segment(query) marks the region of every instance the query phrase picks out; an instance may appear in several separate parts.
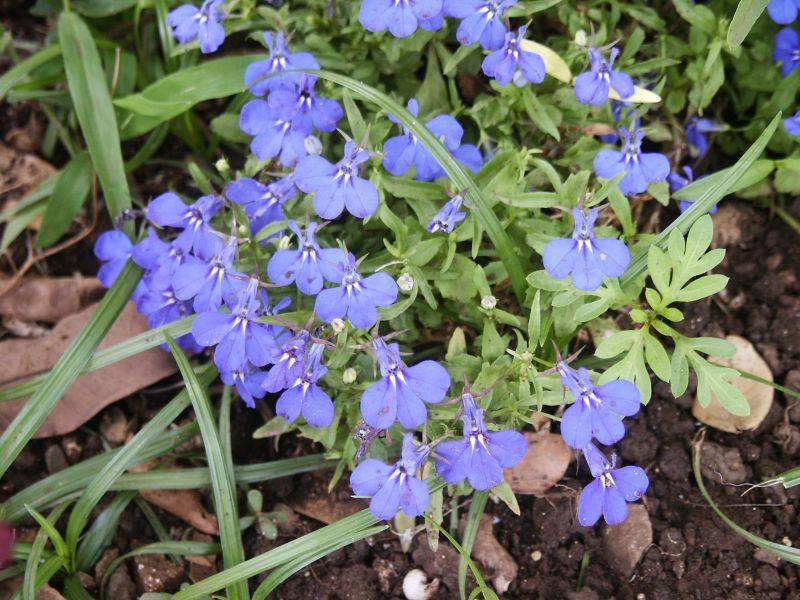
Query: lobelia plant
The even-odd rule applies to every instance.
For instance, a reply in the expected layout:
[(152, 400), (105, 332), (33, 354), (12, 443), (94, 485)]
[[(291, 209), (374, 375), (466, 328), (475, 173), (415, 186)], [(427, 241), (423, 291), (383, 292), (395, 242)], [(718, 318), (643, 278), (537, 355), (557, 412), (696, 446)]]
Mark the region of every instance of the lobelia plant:
[[(764, 182), (770, 173), (753, 167), (779, 121), (774, 120), (728, 173), (706, 174), (708, 150), (732, 129), (704, 114), (723, 83), (717, 82), (721, 50), (686, 53), (686, 74), (675, 74), (676, 61), (645, 43), (647, 28), (677, 44), (654, 9), (642, 2), (628, 29), (619, 28), (603, 7), (584, 15), (565, 4), (501, 0), (362, 0), (352, 15), (318, 0), (273, 9), (238, 0), (208, 0), (200, 6), (181, 5), (163, 16), (176, 41), (213, 54), (233, 31), (255, 30), (268, 55), (218, 58), (165, 77), (170, 90), (118, 99), (127, 127), (157, 127), (203, 100), (235, 96), (224, 112), (211, 118), (217, 170), (190, 171), (200, 196), (165, 190), (139, 209), (123, 211), (95, 245), (101, 283), (113, 291), (127, 282), (130, 261), (143, 272), (130, 297), (175, 355), (197, 414), (203, 415), (203, 389), (215, 375), (251, 409), (263, 398), (275, 417), (264, 426), (265, 436), (297, 432), (324, 447), (334, 487), (349, 469), (352, 495), (368, 498), (371, 515), (329, 526), (336, 535), (313, 549), (331, 551), (394, 518), (399, 530), (423, 516), (430, 532), (442, 526), (448, 494), (451, 523), (458, 523), (460, 498), (476, 493), (461, 546), (467, 561), (486, 494), (516, 506), (503, 470), (518, 466), (529, 448), (523, 431), (543, 416), (585, 463), (575, 517), (582, 526), (620, 524), (649, 487), (648, 474), (638, 465), (619, 466), (611, 448), (625, 437), (625, 421), (650, 400), (652, 376), (682, 395), (693, 373), (702, 405), (715, 399), (734, 415), (746, 414), (749, 404), (731, 382), (739, 373), (710, 360), (733, 352), (726, 340), (688, 337), (675, 326), (683, 319), (682, 306), (722, 291), (728, 278), (710, 273), (724, 258), (724, 249), (712, 248), (711, 212), (726, 193)], [(718, 21), (706, 6), (677, 1), (695, 45), (717, 40)], [(229, 535), (225, 577), (191, 585), (177, 596), (199, 598), (247, 576)], [(787, 77), (796, 66), (797, 33), (786, 27), (774, 37), (775, 72)], [(220, 70), (211, 96), (196, 96), (182, 73), (211, 64)], [(606, 333), (593, 333), (594, 357), (571, 365), (565, 358), (607, 314), (615, 317)], [(661, 212), (662, 234), (638, 228), (641, 212), (673, 199), (681, 209)], [(308, 562), (310, 551), (272, 564), (275, 585)], [(792, 3), (770, 2), (769, 13), (780, 24), (793, 22)], [(177, 347), (208, 367), (202, 386)], [(343, 48), (341, 57), (314, 32), (320, 28)], [(569, 31), (573, 39), (551, 34), (542, 45), (532, 38), (550, 30)], [(800, 131), (796, 115), (783, 122), (789, 135)], [(548, 10), (561, 28), (539, 26)]]

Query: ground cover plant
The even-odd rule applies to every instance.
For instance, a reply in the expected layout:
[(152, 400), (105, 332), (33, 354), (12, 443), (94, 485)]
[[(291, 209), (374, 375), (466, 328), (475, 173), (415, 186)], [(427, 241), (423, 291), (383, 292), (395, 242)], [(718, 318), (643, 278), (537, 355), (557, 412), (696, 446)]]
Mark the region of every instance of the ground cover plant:
[[(106, 597), (110, 579), (135, 555), (220, 557), (202, 577), (177, 577), (169, 590), (178, 598), (278, 596), (311, 565), (352, 545), (394, 535), (402, 546), (450, 547), (458, 559), (452, 582), (440, 590), (408, 575), (382, 592), (415, 597), (544, 596), (545, 588), (524, 589), (477, 548), (486, 538), (484, 513), (490, 501), (520, 515), (520, 495), (545, 493), (563, 478), (572, 457), (575, 471), (563, 527), (592, 528), (627, 539), (652, 486), (652, 464), (627, 459), (642, 407), (695, 393), (694, 417), (719, 430), (753, 416), (765, 418), (741, 381), (796, 398), (798, 393), (732, 364), (741, 347), (728, 337), (702, 333), (686, 318), (728, 288), (723, 232), (710, 215), (734, 196), (775, 215), (775, 226), (800, 233), (787, 202), (798, 190), (796, 93), (800, 84), (796, 2), (647, 2), (544, 0), (302, 0), (297, 2), (128, 0), (39, 2), (14, 12), (2, 39), (8, 67), (0, 77), (0, 94), (10, 106), (35, 106), (45, 118), (42, 153), (61, 168), (3, 208), (2, 248), (13, 267), (0, 295), (12, 294), (35, 266), (83, 248), (92, 250), (103, 297), (51, 366), (0, 391), (1, 404), (10, 408), (0, 440), (0, 471), (10, 483), (1, 508), (4, 522), (38, 528), (22, 541), (7, 525), (0, 532), (0, 579), (18, 581), (17, 595), (30, 599), (46, 584), (70, 597)], [(31, 441), (81, 376), (147, 352), (156, 352), (180, 373), (180, 392), (159, 401), (124, 442), (23, 487), (14, 480)], [(320, 471), (327, 493), (345, 488), (364, 508), (302, 535), (286, 534), (287, 513), (265, 502), (263, 492), (278, 478)], [(177, 539), (163, 526), (146, 491), (209, 488), (217, 539)], [(796, 564), (798, 550), (740, 527), (708, 495), (701, 470), (702, 436), (694, 444), (693, 466), (705, 509), (771, 556)], [(154, 532), (147, 542), (106, 559), (125, 513), (135, 510)], [(100, 344), (132, 301), (148, 328), (101, 350)], [(794, 487), (797, 470), (775, 469), (761, 477), (767, 489)], [(15, 18), (47, 24), (35, 45), (14, 35)], [(237, 418), (260, 421), (243, 448), (233, 449)], [(256, 553), (244, 542), (250, 534), (274, 543), (279, 534), (288, 539)], [(573, 589), (582, 590), (593, 554), (586, 550)], [(285, 449), (267, 462), (254, 462), (268, 444)], [(20, 267), (15, 260), (32, 228), (37, 232)], [(566, 458), (553, 477), (542, 464)], [(785, 573), (777, 589), (797, 583)]]

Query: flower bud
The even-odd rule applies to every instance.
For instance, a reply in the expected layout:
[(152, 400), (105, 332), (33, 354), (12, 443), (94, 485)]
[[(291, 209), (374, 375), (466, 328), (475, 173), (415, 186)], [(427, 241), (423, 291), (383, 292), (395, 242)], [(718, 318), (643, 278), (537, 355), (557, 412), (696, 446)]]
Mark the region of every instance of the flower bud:
[(577, 31), (574, 39), (574, 43), (580, 47), (586, 47), (588, 40), (586, 31), (581, 29)]
[(334, 333), (337, 334), (341, 333), (345, 328), (345, 322), (340, 318), (335, 318), (329, 323)]
[(310, 155), (321, 155), (323, 150), (322, 143), (316, 136), (311, 135), (306, 137), (304, 141), (305, 151)]
[(495, 308), (497, 304), (497, 299), (493, 295), (489, 295), (481, 298), (481, 307), (486, 310), (491, 310)]
[(347, 385), (353, 384), (357, 378), (357, 373), (354, 368), (348, 368), (343, 372), (342, 379), (343, 383)]
[(291, 242), (291, 238), (288, 236), (284, 236), (280, 238), (278, 245), (278, 249), (280, 250), (284, 250), (289, 248)]
[(397, 284), (400, 290), (406, 293), (410, 293), (413, 289), (414, 285), (414, 281), (412, 276), (408, 273), (403, 273), (397, 280)]
[(230, 166), (228, 161), (224, 156), (215, 162), (215, 167), (218, 172), (224, 177), (230, 172)]

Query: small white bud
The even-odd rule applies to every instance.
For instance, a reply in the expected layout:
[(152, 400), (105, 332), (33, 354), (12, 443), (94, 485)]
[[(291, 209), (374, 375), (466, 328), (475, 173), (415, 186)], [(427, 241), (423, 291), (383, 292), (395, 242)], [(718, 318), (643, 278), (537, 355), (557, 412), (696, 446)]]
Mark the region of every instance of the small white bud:
[(587, 45), (588, 39), (586, 31), (582, 30), (577, 30), (574, 40), (575, 44), (581, 47), (585, 47)]
[(230, 172), (230, 166), (226, 158), (222, 157), (215, 162), (215, 167), (218, 172), (223, 176)]
[(348, 368), (343, 372), (342, 379), (343, 383), (347, 385), (353, 384), (357, 379), (357, 371), (353, 368)]
[(495, 308), (497, 304), (497, 299), (493, 295), (489, 295), (481, 298), (481, 307), (486, 310), (491, 310)]
[(414, 281), (412, 276), (408, 273), (403, 273), (397, 280), (397, 284), (400, 290), (406, 293), (410, 293), (413, 289), (414, 285)]
[(291, 239), (289, 236), (283, 236), (279, 241), (278, 245), (278, 249), (283, 250), (288, 249), (290, 245)]
[(332, 329), (335, 334), (341, 333), (345, 328), (345, 322), (340, 318), (334, 318), (330, 323)]
[(315, 136), (311, 135), (305, 138), (304, 144), (306, 152), (310, 155), (321, 155), (323, 150), (322, 142)]

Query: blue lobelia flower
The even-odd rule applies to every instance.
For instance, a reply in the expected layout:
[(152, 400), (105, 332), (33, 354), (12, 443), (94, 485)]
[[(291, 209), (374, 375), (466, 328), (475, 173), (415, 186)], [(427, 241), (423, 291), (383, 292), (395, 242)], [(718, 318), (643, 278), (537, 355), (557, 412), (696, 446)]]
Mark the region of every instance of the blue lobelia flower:
[(313, 55), (307, 52), (290, 53), (285, 43), (283, 31), (279, 31), (273, 38), (272, 32), (263, 32), (263, 39), (269, 51), (269, 57), (252, 63), (245, 69), (244, 82), (254, 96), (262, 96), (270, 91), (281, 88), (293, 89), (300, 84), (304, 73), (292, 72), (283, 72), (301, 69), (319, 69), (320, 65)]
[(209, 260), (203, 260), (192, 255), (187, 256), (181, 265), (177, 267), (173, 275), (172, 284), (176, 296), (179, 300), (188, 301), (193, 299), (193, 307), (196, 312), (216, 311), (220, 307), (225, 299), (228, 303), (233, 303), (237, 294), (244, 286), (243, 281), (246, 277), (234, 269), (233, 264), (236, 252), (237, 242), (235, 238), (231, 238), (227, 244), (220, 246), (218, 251)]
[(574, 208), (573, 213), (575, 223), (572, 238), (557, 238), (549, 241), (543, 252), (543, 261), (546, 271), (555, 279), (563, 279), (572, 273), (572, 283), (579, 290), (592, 291), (601, 286), (604, 276), (619, 277), (625, 272), (630, 261), (630, 252), (623, 242), (614, 238), (595, 238), (593, 227), (598, 215), (597, 209), (591, 209), (588, 213)]
[[(415, 178), (420, 181), (430, 181), (447, 175), (438, 162), (407, 128), (403, 125), (403, 134), (388, 139), (383, 146), (383, 166), (392, 174), (398, 176), (405, 174), (413, 165), (415, 169)], [(426, 127), (439, 139), (455, 158), (464, 164), (473, 172), (478, 172), (484, 163), (478, 147), (470, 144), (462, 144), (464, 129), (451, 115), (440, 115), (427, 122)], [(419, 113), (419, 105), (417, 99), (411, 98), (407, 105), (408, 111), (416, 117)], [(401, 125), (400, 121), (393, 115), (389, 115), (390, 121)]]
[(182, 264), (189, 251), (189, 248), (183, 248), (177, 239), (169, 243), (162, 241), (153, 227), (149, 227), (146, 236), (133, 247), (132, 258), (136, 264), (146, 270), (143, 280), (150, 287), (154, 289), (165, 289), (170, 287), (175, 270)]
[(226, 35), (224, 28), (221, 24), (224, 15), (220, 8), (224, 0), (205, 0), (199, 9), (191, 4), (184, 4), (170, 11), (167, 16), (167, 24), (172, 30), (173, 36), (181, 43), (187, 43), (197, 38), (201, 52), (206, 53), (213, 53), (221, 46), (225, 39)]
[(228, 184), (225, 190), (225, 196), (230, 200), (243, 207), (249, 221), (251, 234), (255, 234), (272, 222), (283, 220), (285, 216), (282, 207), (285, 202), (295, 197), (297, 192), (291, 177), (284, 177), (273, 181), (265, 185), (251, 178), (240, 178)]
[(619, 190), (626, 195), (631, 195), (641, 193), (647, 190), (649, 183), (664, 181), (668, 177), (670, 170), (669, 160), (661, 153), (642, 153), (641, 146), (643, 135), (641, 131), (635, 129), (630, 132), (622, 126), (619, 131), (623, 141), (622, 150), (603, 149), (598, 152), (594, 160), (594, 168), (597, 176), (607, 179), (611, 179), (619, 174), (625, 173), (619, 183)]
[(429, 503), (429, 490), (426, 482), (414, 476), (430, 454), (430, 447), (426, 445), (414, 446), (413, 434), (405, 432), (403, 439), (401, 459), (391, 466), (375, 459), (368, 459), (356, 467), (350, 478), (350, 484), (356, 496), (371, 497), (370, 510), (375, 517), (382, 520), (391, 520), (401, 508), (406, 515), (414, 517), (423, 515)]
[(527, 26), (521, 26), (516, 35), (512, 32), (508, 32), (505, 36), (505, 41), (502, 48), (493, 52), (486, 57), (482, 64), (482, 70), (487, 76), (492, 77), (501, 85), (506, 86), (513, 81), (520, 86), (526, 81), (533, 83), (540, 83), (544, 80), (546, 72), (545, 64), (541, 56), (533, 52), (527, 51), (521, 47), (521, 43), (527, 30)]
[(619, 54), (619, 50), (615, 48), (611, 49), (609, 60), (605, 60), (599, 50), (592, 47), (589, 51), (590, 70), (580, 74), (576, 79), (574, 89), (576, 97), (581, 103), (593, 105), (601, 105), (605, 103), (612, 88), (617, 92), (621, 99), (626, 99), (634, 94), (634, 83), (630, 76), (623, 72), (613, 69), (614, 62)]
[(800, 137), (800, 110), (790, 117), (784, 120), (784, 126), (786, 130), (789, 134), (793, 136)]
[(278, 156), (283, 167), (292, 167), (307, 154), (305, 146), (305, 140), (311, 133), (311, 129), (302, 125), (300, 119), (296, 122), (292, 120), (295, 113), (293, 106), (283, 105), (274, 106), (267, 101), (259, 99), (247, 101), (241, 110), (239, 123), (241, 130), (250, 135), (254, 136), (250, 144), (251, 151), (259, 160), (270, 160)]
[(378, 315), (376, 307), (388, 306), (396, 301), (398, 288), (394, 279), (386, 273), (379, 272), (363, 278), (358, 272), (355, 257), (349, 253), (344, 263), (337, 265), (340, 275), (341, 287), (323, 289), (317, 296), (315, 303), (315, 313), (324, 321), (330, 323), (333, 319), (347, 317), (352, 325), (357, 328), (369, 328), (377, 322)]
[(398, 38), (404, 38), (410, 36), (420, 27), (427, 30), (435, 30), (442, 26), (443, 22), (441, 18), (443, 0), (363, 0), (359, 12), (359, 21), (366, 30), (373, 32), (381, 32), (388, 29), (392, 35)]
[(499, 50), (503, 45), (507, 31), (506, 25), (503, 21), (505, 13), (509, 8), (517, 4), (517, 0), (444, 0), (444, 15), (463, 20), (457, 31), (457, 39), (463, 45), (470, 45), (479, 42), (485, 50)]
[[(612, 100), (610, 104), (612, 118), (617, 125), (624, 120), (632, 118), (635, 113), (635, 107), (626, 102), (617, 100)], [(615, 129), (614, 133), (600, 135), (599, 138), (605, 143), (612, 144), (616, 144), (619, 139), (618, 133)], [(641, 120), (637, 117), (633, 122), (633, 127), (638, 128)]]
[[(693, 181), (694, 181), (694, 176), (693, 171), (690, 166), (684, 166), (683, 169), (684, 175), (677, 173), (671, 173), (668, 178), (670, 189), (679, 201), (679, 206), (681, 213), (685, 212), (693, 203), (693, 201), (681, 199), (675, 193)], [(709, 212), (709, 214), (715, 214), (717, 211), (717, 205), (714, 205)]]
[(315, 233), (319, 226), (314, 222), (309, 223), (305, 231), (301, 231), (295, 221), (290, 221), (288, 225), (298, 238), (298, 246), (296, 250), (279, 250), (273, 254), (267, 266), (267, 272), (271, 280), (278, 285), (290, 285), (293, 281), (302, 293), (309, 295), (317, 295), (323, 288), (323, 279), (336, 283), (341, 280), (339, 276), (338, 264), (344, 261), (344, 254), (342, 250), (337, 248), (321, 248), (315, 238)]
[(294, 179), (298, 188), (305, 193), (314, 194), (313, 205), (317, 214), (324, 219), (333, 219), (339, 216), (345, 208), (351, 215), (362, 219), (372, 215), (378, 208), (379, 198), (378, 191), (372, 182), (359, 176), (359, 166), (371, 158), (369, 151), (359, 147), (352, 141), (348, 141), (345, 146), (343, 159), (334, 165), (322, 156), (308, 156), (299, 162), (294, 172)]
[(125, 233), (117, 230), (109, 230), (100, 235), (94, 245), (94, 254), (103, 263), (99, 268), (97, 277), (105, 288), (110, 288), (117, 278), (132, 254), (133, 244)]
[(210, 221), (222, 206), (222, 201), (218, 196), (212, 195), (201, 196), (194, 204), (187, 206), (175, 193), (167, 192), (153, 199), (147, 207), (147, 219), (157, 225), (178, 228), (183, 230), (174, 241), (178, 246), (186, 250), (192, 249), (201, 257), (211, 257), (217, 249), (219, 242), (219, 237), (209, 225)]
[(344, 113), (340, 104), (335, 100), (318, 96), (315, 91), (316, 78), (304, 75), (296, 88), (288, 89), (284, 88), (276, 89), (269, 95), (268, 102), (269, 106), (279, 114), (290, 114), (292, 124), (297, 130), (310, 133), (312, 128), (324, 132), (331, 132), (335, 130), (337, 124), (342, 118)]
[(614, 444), (624, 437), (625, 430), (621, 417), (634, 415), (640, 410), (641, 398), (638, 388), (631, 382), (623, 379), (614, 380), (599, 386), (592, 385), (588, 370), (582, 367), (576, 371), (568, 367), (559, 370), (563, 383), (571, 392), (575, 401), (564, 413), (561, 423), (561, 435), (571, 448), (583, 449), (593, 438), (606, 445)]
[[(157, 289), (145, 286), (143, 292), (135, 299), (137, 310), (147, 317), (148, 325), (152, 328), (158, 328), (192, 314), (193, 310), (190, 304), (177, 299), (171, 287)], [(186, 334), (176, 339), (176, 343), (188, 353), (195, 354), (202, 351), (202, 347), (198, 345), (191, 334)], [(165, 351), (169, 350), (167, 344), (160, 345)]]
[(580, 494), (578, 510), (578, 519), (582, 526), (590, 526), (596, 523), (601, 514), (609, 525), (615, 525), (624, 521), (628, 513), (627, 503), (636, 501), (643, 496), (649, 485), (649, 480), (644, 470), (636, 466), (629, 466), (615, 469), (616, 456), (612, 456), (611, 462), (591, 443), (583, 450), (584, 456), (595, 479), (584, 488)]
[(220, 371), (220, 378), (225, 385), (236, 387), (237, 393), (249, 408), (255, 408), (255, 399), (263, 398), (266, 392), (260, 385), (260, 381), (258, 377), (262, 372), (254, 370), (249, 364), (246, 368), (229, 371)]
[(425, 422), (428, 414), (424, 403), (437, 404), (443, 400), (450, 386), (450, 377), (446, 369), (434, 361), (426, 360), (408, 368), (401, 359), (397, 343), (387, 345), (382, 338), (374, 338), (373, 347), (376, 353), (382, 377), (363, 392), (360, 404), (363, 417), (367, 424), (375, 428), (388, 429), (396, 419), (406, 428), (414, 428)]
[(773, 57), (776, 63), (780, 63), (781, 74), (786, 77), (794, 70), (800, 67), (800, 38), (797, 32), (790, 28), (782, 28), (776, 35), (773, 50)]
[(448, 484), (457, 485), (466, 478), (474, 489), (481, 491), (488, 490), (500, 484), (503, 479), (502, 469), (516, 466), (527, 451), (528, 445), (523, 435), (513, 430), (489, 432), (484, 422), (483, 410), (478, 407), (472, 394), (467, 392), (461, 396), (464, 409), (463, 422), (463, 439), (443, 442), (435, 448), (435, 461), (437, 472)]
[(221, 371), (231, 371), (244, 370), (248, 364), (258, 367), (274, 362), (277, 357), (278, 348), (273, 329), (265, 323), (255, 320), (264, 310), (262, 298), (258, 293), (258, 280), (252, 277), (246, 287), (242, 290), (236, 303), (229, 314), (216, 311), (209, 311), (198, 314), (192, 325), (192, 332), (198, 344), (205, 347), (216, 346), (214, 354), (214, 362)]
[(265, 374), (261, 381), (261, 387), (267, 392), (276, 393), (288, 388), (295, 381), (299, 378), (306, 369), (306, 358), (310, 337), (309, 331), (301, 330), (294, 336), (284, 341), (280, 347), (277, 358), (271, 368)]
[(290, 423), (294, 422), (301, 414), (308, 424), (313, 427), (326, 427), (333, 421), (334, 411), (333, 403), (329, 395), (320, 388), (317, 383), (328, 371), (327, 367), (321, 364), (323, 345), (315, 343), (311, 346), (305, 364), (305, 368), (292, 385), (281, 394), (276, 403), (276, 414), (280, 415)]
[(710, 133), (717, 132), (725, 130), (725, 126), (709, 119), (693, 116), (687, 122), (684, 128), (687, 140), (690, 146), (690, 152), (691, 156), (701, 158), (705, 155), (708, 149), (708, 141), (705, 134)]
[(770, 17), (775, 23), (786, 25), (793, 23), (797, 17), (800, 6), (800, 0), (770, 0), (767, 10)]
[(447, 202), (443, 207), (430, 221), (427, 226), (427, 230), (432, 233), (440, 232), (451, 233), (457, 224), (465, 219), (466, 212), (460, 210), (463, 200), (462, 195), (456, 195)]

